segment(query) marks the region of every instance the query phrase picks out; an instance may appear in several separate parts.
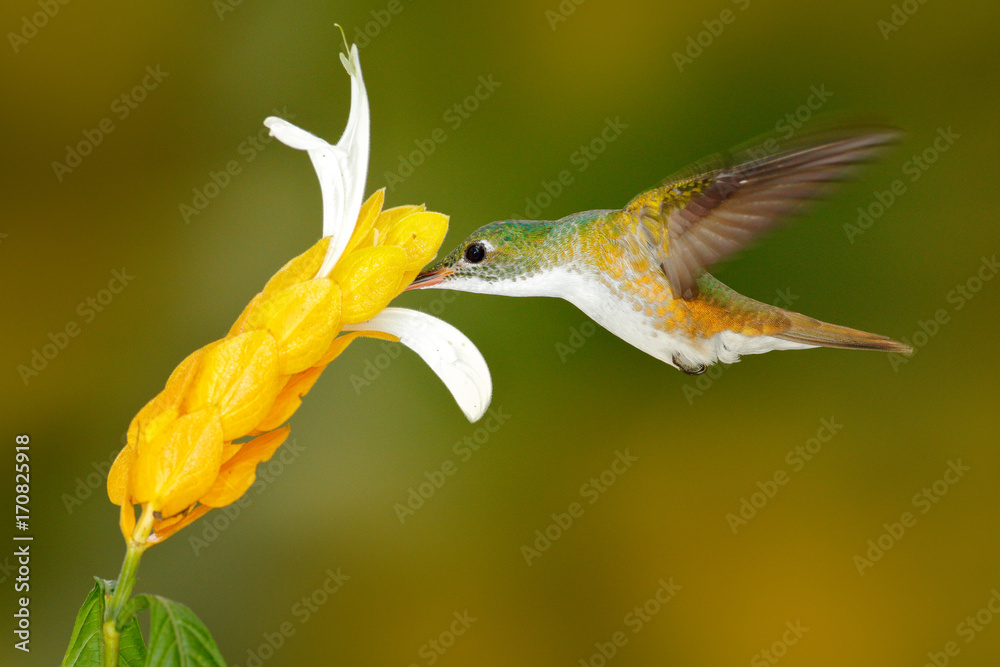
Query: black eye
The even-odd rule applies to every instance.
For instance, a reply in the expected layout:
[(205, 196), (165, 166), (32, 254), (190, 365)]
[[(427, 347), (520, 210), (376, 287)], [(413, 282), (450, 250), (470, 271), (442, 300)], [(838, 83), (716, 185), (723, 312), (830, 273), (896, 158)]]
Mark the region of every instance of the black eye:
[(482, 261), (486, 255), (486, 249), (483, 243), (479, 242), (474, 242), (467, 247), (464, 254), (466, 260), (471, 263), (476, 264)]

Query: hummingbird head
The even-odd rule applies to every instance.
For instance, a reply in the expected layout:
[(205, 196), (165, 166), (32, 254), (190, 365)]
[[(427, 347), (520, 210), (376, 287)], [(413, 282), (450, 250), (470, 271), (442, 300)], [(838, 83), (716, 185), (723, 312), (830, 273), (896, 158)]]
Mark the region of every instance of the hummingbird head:
[(503, 295), (526, 293), (519, 289), (560, 260), (557, 255), (558, 242), (553, 231), (559, 227), (552, 221), (505, 220), (489, 223), (479, 228), (443, 258), (426, 268), (415, 279), (407, 289), (434, 288)]

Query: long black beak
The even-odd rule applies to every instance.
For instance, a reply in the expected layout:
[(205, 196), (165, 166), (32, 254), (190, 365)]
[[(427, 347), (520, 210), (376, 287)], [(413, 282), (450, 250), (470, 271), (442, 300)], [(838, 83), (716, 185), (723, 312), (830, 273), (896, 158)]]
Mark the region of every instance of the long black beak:
[(453, 268), (443, 267), (438, 269), (427, 271), (420, 273), (406, 289), (405, 291), (438, 285), (443, 282), (446, 277), (454, 272)]

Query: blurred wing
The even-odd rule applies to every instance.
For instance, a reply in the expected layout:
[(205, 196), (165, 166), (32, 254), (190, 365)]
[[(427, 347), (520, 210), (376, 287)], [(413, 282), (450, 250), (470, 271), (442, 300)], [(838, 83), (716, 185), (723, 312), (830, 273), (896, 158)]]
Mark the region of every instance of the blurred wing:
[(900, 137), (900, 131), (889, 127), (861, 127), (853, 126), (813, 133), (782, 144), (774, 137), (759, 141), (750, 147), (712, 157), (689, 168), (660, 187), (636, 197), (624, 209), (640, 218), (640, 228), (669, 280), (675, 296), (691, 299), (697, 295), (697, 278), (711, 265), (730, 256), (786, 217), (801, 212), (805, 204), (827, 195), (837, 183), (850, 177), (859, 165), (871, 161)]

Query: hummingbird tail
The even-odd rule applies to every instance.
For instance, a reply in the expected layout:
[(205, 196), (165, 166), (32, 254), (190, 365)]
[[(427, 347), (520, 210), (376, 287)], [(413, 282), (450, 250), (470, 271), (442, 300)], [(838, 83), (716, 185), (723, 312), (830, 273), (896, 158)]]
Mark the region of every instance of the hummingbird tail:
[(904, 344), (884, 336), (824, 322), (796, 313), (785, 311), (792, 325), (782, 333), (774, 334), (774, 337), (802, 344), (843, 349), (874, 350), (907, 354), (912, 352), (912, 348)]

